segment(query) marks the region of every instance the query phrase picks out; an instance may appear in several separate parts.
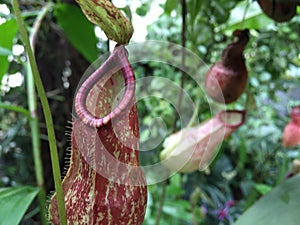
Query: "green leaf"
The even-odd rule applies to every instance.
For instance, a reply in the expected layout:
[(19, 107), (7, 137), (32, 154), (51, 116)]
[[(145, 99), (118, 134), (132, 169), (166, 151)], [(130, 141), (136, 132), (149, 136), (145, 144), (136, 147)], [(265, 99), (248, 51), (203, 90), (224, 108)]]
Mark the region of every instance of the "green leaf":
[(270, 24), (274, 24), (274, 21), (266, 16), (262, 11), (258, 3), (254, 2), (250, 4), (246, 14), (246, 16), (243, 21), (243, 15), (246, 7), (247, 1), (243, 1), (237, 5), (231, 12), (231, 15), (225, 27), (224, 26), (217, 28), (217, 30), (224, 31), (230, 31), (230, 32), (236, 29), (242, 29), (246, 28), (251, 29), (260, 29)]
[(146, 16), (146, 15), (149, 10), (151, 5), (148, 3), (144, 3), (136, 9), (136, 14), (137, 14), (142, 17)]
[(75, 48), (90, 62), (92, 62), (97, 59), (98, 53), (96, 46), (98, 42), (94, 31), (94, 25), (89, 22), (82, 12), (80, 8), (74, 5), (70, 4), (57, 4), (54, 11), (54, 14), (56, 17), (59, 25), (68, 39)]
[(272, 190), (272, 187), (264, 184), (257, 184), (253, 187), (261, 194), (264, 195), (268, 193), (268, 192)]
[(178, 0), (167, 0), (164, 6), (164, 12), (165, 14), (170, 15), (171, 13), (176, 7), (179, 3)]
[(188, 8), (190, 16), (190, 24), (192, 27), (200, 11), (202, 6), (202, 5), (206, 2), (197, 0), (193, 0), (188, 2)]
[(232, 30), (244, 28), (253, 29), (260, 29), (274, 22), (262, 13), (261, 14), (255, 15), (246, 19), (241, 23), (240, 22), (232, 24), (226, 28)]
[(283, 225), (281, 224), (295, 225), (299, 224), (299, 213), (300, 203), (299, 198), (300, 194), (300, 190), (299, 186), (300, 182), (300, 173), (298, 175), (289, 179), (285, 181), (274, 189), (264, 196), (242, 215), (234, 225)]
[(191, 221), (192, 215), (190, 209), (190, 202), (183, 200), (177, 199), (179, 200), (173, 201), (166, 200), (164, 205), (163, 208), (163, 212), (166, 214), (171, 216), (175, 218), (184, 220)]
[(30, 114), (28, 110), (20, 106), (17, 106), (7, 103), (0, 102), (0, 108), (6, 109), (17, 112), (22, 113), (27, 117), (30, 118)]
[(246, 107), (247, 111), (249, 111), (249, 112), (257, 109), (257, 107), (255, 97), (253, 94), (254, 93), (248, 92), (247, 92)]
[(231, 13), (227, 11), (221, 3), (222, 2), (214, 1), (213, 0), (215, 12), (215, 17), (218, 23), (222, 23), (226, 21), (228, 18), (230, 14)]
[(0, 48), (1, 46), (0, 53), (0, 82), (1, 82), (4, 75), (7, 71), (9, 67), (8, 56), (8, 51), (10, 51), (12, 49), (13, 41), (14, 38), (18, 29), (16, 21), (12, 19), (13, 20), (9, 20), (4, 23), (0, 25), (0, 32), (1, 36), (0, 41)]
[(23, 187), (1, 188), (0, 191), (0, 225), (18, 225), (20, 222), (24, 214), (35, 197), (38, 193), (40, 189), (28, 186), (23, 186)]
[(132, 19), (132, 13), (130, 8), (127, 4), (125, 7), (121, 8), (119, 8), (120, 10), (124, 12), (127, 18), (131, 21)]

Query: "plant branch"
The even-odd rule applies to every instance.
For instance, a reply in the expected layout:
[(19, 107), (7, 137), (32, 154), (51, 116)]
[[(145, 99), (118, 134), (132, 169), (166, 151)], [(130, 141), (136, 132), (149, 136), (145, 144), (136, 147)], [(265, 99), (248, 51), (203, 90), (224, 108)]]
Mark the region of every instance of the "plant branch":
[(185, 66), (185, 56), (186, 38), (186, 19), (187, 9), (186, 0), (181, 0), (182, 10), (182, 22), (181, 39), (181, 51), (182, 49), (181, 58), (181, 89), (178, 102), (178, 107), (180, 107), (182, 103), (183, 90), (185, 79), (185, 74), (184, 70)]
[(166, 192), (166, 188), (168, 183), (168, 179), (167, 179), (163, 181), (162, 187), (162, 191), (160, 199), (158, 211), (157, 210), (155, 225), (159, 225), (161, 216), (164, 203)]
[(30, 42), (23, 18), (22, 19), (20, 8), (19, 10), (19, 5), (17, 0), (12, 0), (13, 11), (14, 10), (18, 25), (24, 45), (26, 51), (29, 59), (30, 65), (36, 86), (39, 95), (43, 110), (46, 122), (49, 142), (51, 159), (54, 179), (55, 184), (56, 194), (58, 205), (58, 211), (60, 219), (60, 225), (67, 225), (67, 220), (64, 199), (63, 191), (61, 181), (61, 176), (57, 148), (55, 135), (53, 121), (51, 113), (50, 108), (45, 92), (39, 72), (37, 64), (32, 50), (30, 46)]
[(49, 10), (50, 11), (53, 6), (53, 4), (52, 3), (48, 3), (42, 8), (33, 25), (32, 30), (30, 33), (30, 42), (33, 53), (35, 50), (35, 46), (37, 38), (37, 35), (41, 25), (42, 21), (47, 14)]
[[(177, 109), (180, 109), (182, 102), (183, 93), (183, 89), (185, 81), (185, 75), (186, 75), (184, 71), (185, 65), (185, 56), (186, 38), (186, 21), (187, 7), (186, 0), (181, 0), (181, 4), (182, 10), (181, 9), (182, 14), (182, 18), (181, 35), (181, 67), (180, 65), (181, 71), (181, 81), (180, 85), (181, 87), (180, 92), (178, 96)], [(175, 128), (174, 131), (176, 130), (176, 123), (178, 119), (179, 115), (176, 114), (173, 126)]]
[[(27, 63), (27, 74), (26, 78), (27, 88), (27, 92), (29, 108), (31, 118), (29, 122), (31, 133), (32, 144), (34, 161), (35, 169), (35, 173), (37, 185), (41, 190), (38, 195), (38, 200), (40, 211), (40, 216), (42, 225), (47, 225), (46, 212), (46, 205), (47, 199), (46, 192), (44, 187), (43, 164), (41, 154), (41, 138), (39, 125), (39, 121), (37, 113), (37, 100), (33, 74), (31, 69), (29, 63)], [(35, 21), (32, 28), (30, 35), (30, 42), (32, 50), (34, 53), (34, 48), (40, 26), (43, 19), (51, 8), (53, 4), (49, 3), (43, 7)]]

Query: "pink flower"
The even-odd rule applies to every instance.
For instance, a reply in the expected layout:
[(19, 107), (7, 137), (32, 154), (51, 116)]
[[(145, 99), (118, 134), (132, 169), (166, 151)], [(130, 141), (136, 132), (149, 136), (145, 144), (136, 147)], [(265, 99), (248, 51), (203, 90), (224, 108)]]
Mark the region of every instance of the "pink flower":
[(235, 205), (235, 201), (234, 200), (230, 200), (225, 203), (225, 206), (224, 206), (219, 209), (214, 211), (215, 214), (221, 222), (223, 220), (225, 219), (230, 220), (230, 218), (229, 209)]
[(230, 216), (228, 212), (228, 208), (225, 207), (225, 208), (217, 210), (216, 212), (219, 220), (221, 220), (221, 221), (225, 219), (225, 218), (228, 219), (229, 219)]
[(227, 201), (225, 205), (227, 205), (225, 206), (230, 208), (234, 206), (235, 205), (235, 201), (234, 200), (230, 200), (228, 201)]

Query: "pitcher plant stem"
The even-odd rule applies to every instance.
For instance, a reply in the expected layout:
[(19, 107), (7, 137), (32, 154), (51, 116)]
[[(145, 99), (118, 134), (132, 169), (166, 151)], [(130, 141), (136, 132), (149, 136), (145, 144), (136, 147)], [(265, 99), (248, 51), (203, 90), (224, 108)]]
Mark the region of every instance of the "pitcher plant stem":
[(50, 149), (50, 153), (53, 173), (57, 199), (58, 205), (58, 211), (60, 219), (60, 225), (67, 225), (66, 209), (65, 209), (63, 189), (62, 190), (60, 168), (55, 135), (53, 121), (49, 105), (42, 82), (36, 61), (30, 43), (28, 35), (23, 18), (22, 18), (20, 9), (19, 8), (19, 4), (17, 0), (12, 0), (12, 4), (15, 15), (24, 46), (27, 53), (32, 73), (37, 90), (42, 106), (44, 114), (47, 127), (48, 136)]

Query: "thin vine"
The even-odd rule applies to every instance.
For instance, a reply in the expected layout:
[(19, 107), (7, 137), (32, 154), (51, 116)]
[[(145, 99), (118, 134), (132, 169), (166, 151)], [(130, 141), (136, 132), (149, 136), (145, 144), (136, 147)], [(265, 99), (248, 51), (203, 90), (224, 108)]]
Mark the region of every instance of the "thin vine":
[(46, 122), (49, 142), (51, 159), (55, 186), (58, 205), (58, 211), (60, 218), (60, 225), (67, 225), (66, 209), (65, 208), (63, 191), (61, 183), (61, 177), (59, 161), (57, 149), (56, 140), (54, 129), (53, 121), (48, 101), (45, 92), (37, 65), (30, 43), (28, 35), (23, 18), (22, 17), (21, 12), (19, 8), (19, 4), (17, 0), (11, 0), (13, 8), (16, 18), (18, 26), (26, 52), (27, 52), (30, 65), (36, 86), (39, 95), (43, 110)]
[[(39, 119), (37, 113), (37, 101), (36, 92), (34, 84), (34, 79), (30, 65), (27, 62), (27, 73), (26, 78), (27, 88), (28, 102), (30, 114), (30, 118), (29, 123), (31, 132), (32, 146), (33, 156), (35, 168), (35, 173), (37, 185), (41, 190), (37, 197), (40, 210), (41, 225), (47, 225), (46, 212), (46, 206), (47, 198), (45, 189), (44, 184), (43, 170), (43, 166), (41, 154), (41, 139), (40, 134)], [(41, 10), (33, 25), (32, 29), (30, 33), (30, 39), (31, 47), (34, 53), (34, 48), (40, 26), (43, 19), (45, 17), (52, 7), (52, 3), (48, 3)]]

